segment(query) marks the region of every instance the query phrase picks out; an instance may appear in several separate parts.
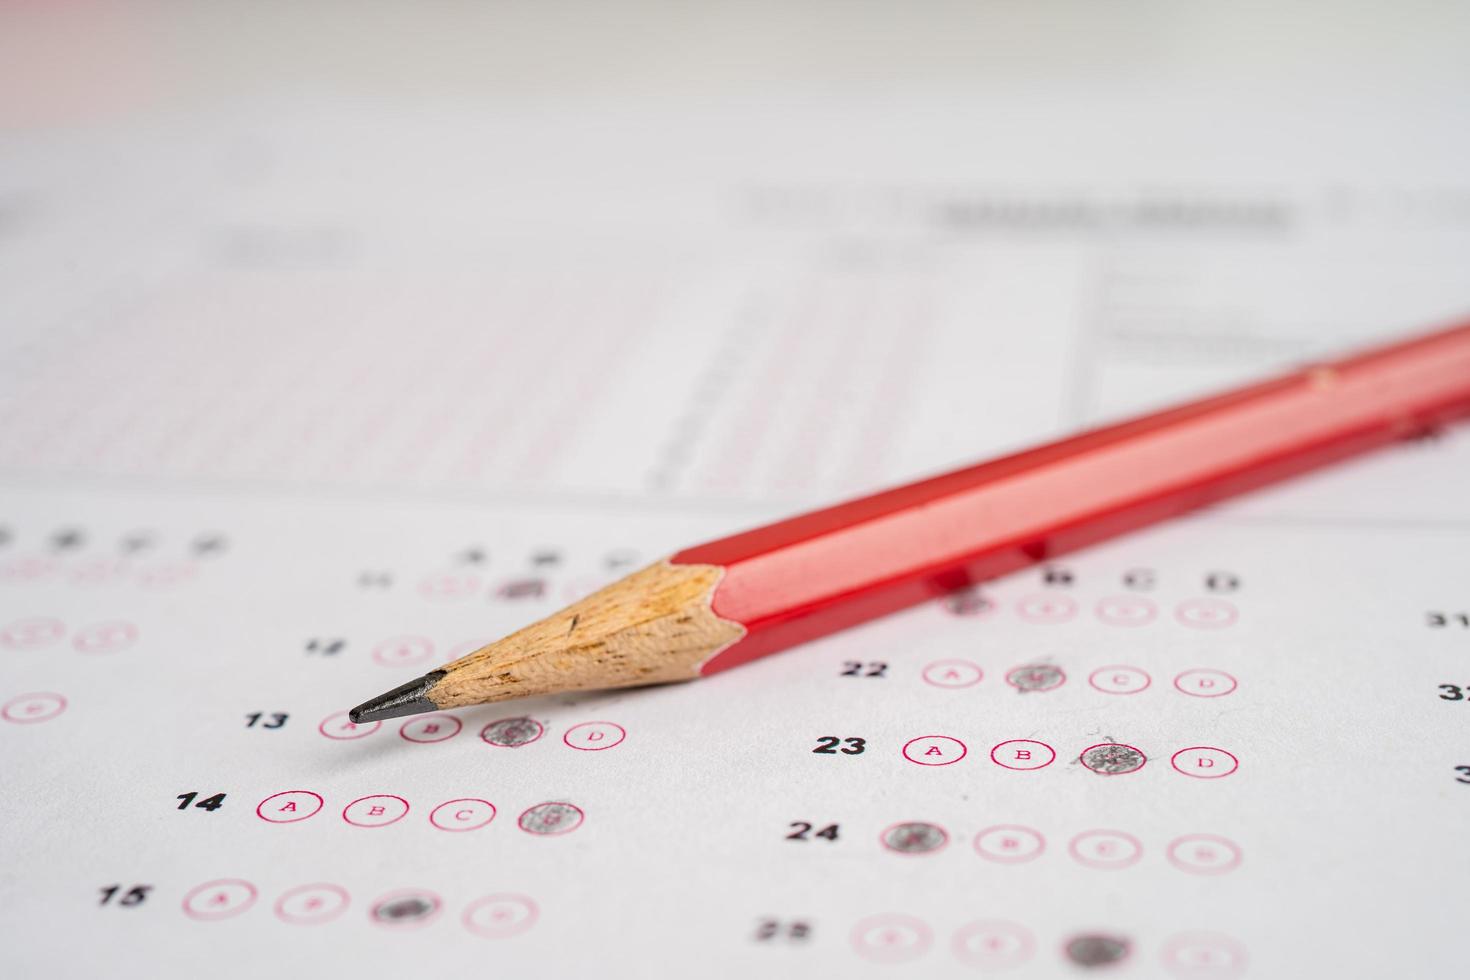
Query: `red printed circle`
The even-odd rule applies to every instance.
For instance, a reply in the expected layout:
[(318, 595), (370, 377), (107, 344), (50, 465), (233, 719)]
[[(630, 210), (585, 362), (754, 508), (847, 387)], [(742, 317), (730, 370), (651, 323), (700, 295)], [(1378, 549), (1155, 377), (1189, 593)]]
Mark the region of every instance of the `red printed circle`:
[(320, 811), (324, 805), (323, 797), (315, 792), (303, 790), (292, 790), (275, 793), (262, 800), (255, 810), (260, 819), (274, 823), (290, 823), (308, 819)]
[(983, 677), (983, 672), (979, 666), (969, 661), (957, 659), (934, 661), (923, 668), (922, 677), (925, 682), (931, 685), (944, 688), (965, 688), (979, 683)]
[(1239, 684), (1233, 676), (1223, 671), (1208, 669), (1191, 669), (1181, 673), (1174, 679), (1174, 686), (1182, 693), (1197, 697), (1219, 697), (1233, 693)]
[(349, 803), (342, 811), (342, 819), (355, 826), (372, 828), (387, 826), (397, 822), (407, 815), (410, 809), (408, 802), (402, 798), (392, 794), (377, 794), (360, 798)]
[(536, 720), (526, 717), (514, 717), (492, 721), (483, 728), (480, 734), (481, 739), (488, 744), (498, 747), (517, 748), (539, 740), (544, 735), (544, 726)]
[(1141, 770), (1147, 762), (1147, 757), (1140, 749), (1123, 743), (1107, 742), (1088, 746), (1079, 754), (1078, 761), (1086, 768), (1099, 775), (1112, 776), (1129, 774)]
[(380, 665), (396, 669), (420, 664), (433, 657), (434, 647), (432, 641), (425, 637), (408, 635), (392, 637), (381, 642), (372, 651), (373, 660)]
[(58, 562), (53, 559), (42, 557), (32, 556), (17, 559), (0, 567), (0, 580), (33, 580), (45, 577), (50, 574), (57, 568)]
[(79, 652), (96, 654), (116, 652), (132, 645), (138, 639), (138, 630), (133, 624), (123, 621), (110, 621), (91, 625), (80, 630), (73, 638), (73, 646)]
[(1141, 596), (1125, 596), (1106, 597), (1099, 601), (1096, 607), (1096, 614), (1103, 622), (1120, 626), (1139, 626), (1149, 623), (1156, 617), (1157, 608), (1153, 601)]
[(967, 753), (967, 745), (958, 739), (941, 735), (929, 735), (912, 739), (902, 747), (902, 754), (908, 761), (925, 766), (944, 766), (960, 761)]
[(1075, 859), (1086, 866), (1108, 870), (1121, 869), (1135, 864), (1141, 857), (1143, 848), (1138, 839), (1122, 831), (1108, 830), (1092, 830), (1076, 835), (1069, 844), (1069, 851)]
[(333, 740), (351, 740), (366, 737), (376, 732), (382, 725), (382, 721), (375, 721), (365, 724), (351, 723), (348, 711), (339, 711), (323, 719), (318, 726), (320, 734)]
[(1169, 843), (1166, 853), (1169, 861), (1181, 870), (1195, 874), (1206, 875), (1222, 874), (1232, 870), (1240, 864), (1242, 855), (1238, 845), (1226, 838), (1207, 834), (1184, 835)]
[(973, 966), (989, 970), (1005, 969), (1019, 965), (1030, 958), (1035, 948), (1035, 941), (1030, 932), (1017, 924), (994, 920), (982, 920), (965, 925), (954, 936), (953, 949), (957, 958)]
[(88, 562), (79, 564), (73, 567), (67, 575), (70, 582), (80, 585), (99, 585), (118, 580), (124, 577), (124, 563), (113, 559), (98, 559)]
[(344, 888), (334, 884), (317, 883), (295, 887), (282, 894), (274, 905), (275, 915), (284, 922), (303, 925), (318, 925), (334, 920), (346, 910), (350, 903), (350, 896)]
[(995, 605), (989, 598), (973, 588), (968, 588), (953, 592), (943, 597), (941, 601), (942, 608), (952, 615), (965, 618), (974, 618), (988, 615), (994, 611)]
[(880, 842), (884, 848), (893, 852), (908, 855), (932, 853), (944, 848), (949, 842), (949, 833), (937, 824), (921, 821), (909, 821), (890, 825), (880, 835)]
[(442, 909), (443, 901), (438, 895), (423, 889), (403, 889), (381, 896), (369, 909), (369, 919), (373, 924), (394, 929), (411, 929), (421, 927), (434, 920)]
[(932, 943), (932, 934), (928, 926), (919, 919), (903, 915), (881, 915), (867, 918), (857, 923), (851, 934), (852, 945), (862, 957), (878, 962), (893, 963), (910, 961), (924, 954)]
[(1138, 668), (1122, 665), (1111, 665), (1096, 669), (1089, 677), (1089, 684), (1095, 689), (1105, 693), (1125, 695), (1138, 693), (1150, 687), (1151, 679), (1149, 674)]
[(420, 581), (418, 588), (419, 593), (422, 597), (433, 600), (446, 601), (459, 600), (475, 596), (481, 590), (481, 579), (477, 574), (468, 572), (444, 572), (429, 575)]
[(584, 751), (600, 751), (612, 748), (620, 744), (626, 737), (626, 730), (615, 722), (595, 721), (578, 724), (569, 729), (563, 736), (564, 743), (572, 748)]
[(1075, 617), (1077, 610), (1077, 603), (1068, 596), (1056, 594), (1052, 595), (1040, 594), (1022, 599), (1017, 605), (1017, 613), (1025, 620), (1032, 623), (1051, 624), (1069, 621)]
[(518, 817), (517, 824), (522, 831), (539, 836), (551, 836), (569, 833), (580, 827), (586, 815), (579, 807), (569, 803), (558, 801), (550, 801), (531, 806)]
[(1183, 625), (1199, 629), (1222, 629), (1234, 624), (1238, 619), (1238, 611), (1232, 603), (1221, 599), (1211, 598), (1197, 598), (1182, 602), (1175, 608), (1175, 617)]
[(460, 719), (452, 715), (437, 713), (417, 716), (406, 720), (400, 728), (399, 733), (404, 740), (419, 744), (431, 744), (446, 741), (459, 733), (462, 727)]
[(1247, 959), (1245, 949), (1235, 940), (1220, 934), (1197, 932), (1176, 935), (1165, 942), (1162, 957), (1165, 968), (1174, 975), (1189, 980), (1225, 980), (1239, 976), (1244, 972)]
[(257, 897), (257, 889), (250, 882), (238, 879), (221, 879), (203, 883), (187, 893), (182, 902), (182, 907), (186, 915), (200, 921), (216, 921), (229, 918), (242, 913), (253, 905)]
[(1179, 750), (1171, 758), (1171, 764), (1176, 771), (1191, 777), (1208, 779), (1221, 778), (1232, 774), (1238, 769), (1239, 761), (1233, 754), (1220, 748), (1204, 746), (1196, 746)]
[(975, 851), (983, 858), (1002, 863), (1024, 863), (1038, 858), (1045, 851), (1045, 839), (1041, 833), (1031, 828), (1019, 825), (998, 825), (981, 830), (974, 840)]
[(525, 932), (534, 925), (539, 916), (539, 911), (535, 903), (526, 896), (510, 894), (487, 895), (470, 903), (463, 912), (462, 921), (466, 929), (477, 935), (488, 938), (508, 938)]
[(999, 743), (992, 748), (990, 755), (992, 761), (996, 764), (1011, 770), (1026, 771), (1043, 768), (1051, 764), (1056, 758), (1055, 750), (1046, 743), (1029, 739), (1013, 739)]
[(137, 573), (138, 582), (147, 588), (168, 588), (190, 581), (196, 577), (199, 569), (191, 563), (171, 563), (165, 562), (141, 568)]
[(1061, 668), (1051, 664), (1029, 664), (1012, 668), (1006, 675), (1006, 682), (1022, 693), (1044, 692), (1057, 689), (1066, 682), (1066, 674)]
[(488, 801), (476, 798), (462, 798), (444, 802), (435, 807), (429, 815), (429, 820), (436, 828), (451, 832), (463, 832), (478, 829), (487, 825), (493, 820), (497, 812), (496, 808)]
[(535, 577), (515, 579), (504, 581), (495, 590), (495, 595), (499, 598), (509, 600), (539, 599), (544, 597), (547, 587), (545, 579)]
[(1109, 968), (1125, 962), (1132, 956), (1133, 948), (1130, 940), (1120, 935), (1104, 933), (1087, 933), (1073, 936), (1063, 942), (1062, 951), (1065, 958), (1075, 965), (1091, 970)]
[(19, 650), (38, 649), (54, 643), (61, 639), (65, 631), (64, 624), (56, 619), (44, 617), (33, 617), (14, 621), (0, 629), (0, 644), (8, 648)]
[(5, 721), (17, 724), (28, 724), (44, 722), (59, 716), (66, 710), (67, 702), (62, 695), (50, 692), (34, 692), (15, 696), (6, 702), (0, 708), (0, 715)]

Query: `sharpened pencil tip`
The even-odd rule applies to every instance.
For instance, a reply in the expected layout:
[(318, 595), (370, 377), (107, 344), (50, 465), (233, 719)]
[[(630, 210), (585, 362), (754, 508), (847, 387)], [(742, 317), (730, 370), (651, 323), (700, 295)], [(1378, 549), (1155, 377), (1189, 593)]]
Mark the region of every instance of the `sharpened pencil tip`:
[(428, 692), (446, 675), (444, 670), (436, 670), (369, 700), (351, 709), (348, 714), (352, 723), (370, 722), (437, 710), (439, 706), (427, 697)]

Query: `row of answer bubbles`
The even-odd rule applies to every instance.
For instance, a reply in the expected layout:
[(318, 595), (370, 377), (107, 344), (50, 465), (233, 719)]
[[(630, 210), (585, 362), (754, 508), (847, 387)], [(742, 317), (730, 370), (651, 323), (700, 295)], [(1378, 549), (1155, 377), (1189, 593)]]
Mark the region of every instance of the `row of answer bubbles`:
[[(1152, 676), (1142, 669), (1131, 665), (1112, 664), (1096, 668), (1088, 675), (1089, 687), (1108, 694), (1136, 694), (1152, 686)], [(1227, 672), (1210, 668), (1193, 668), (1179, 673), (1173, 678), (1173, 688), (1181, 693), (1196, 697), (1212, 698), (1232, 694), (1238, 687), (1238, 680)], [(929, 663), (921, 669), (922, 680), (933, 686), (948, 689), (970, 688), (980, 683), (986, 675), (980, 665), (966, 659), (945, 659)], [(1068, 681), (1068, 675), (1062, 667), (1048, 663), (1031, 663), (1010, 668), (1004, 675), (1005, 684), (1023, 693), (1039, 693), (1058, 689)]]
[(132, 623), (120, 620), (98, 622), (70, 631), (64, 622), (53, 617), (35, 616), (11, 621), (0, 628), (0, 647), (17, 651), (44, 650), (62, 643), (70, 635), (70, 645), (78, 652), (93, 654), (118, 652), (132, 646), (139, 639), (139, 629)]
[(200, 574), (200, 565), (191, 561), (142, 561), (127, 559), (89, 559), (66, 560), (33, 556), (16, 558), (0, 564), (0, 584), (20, 585), (57, 582), (80, 586), (136, 585), (149, 589), (165, 589), (193, 582)]
[[(465, 797), (443, 801), (432, 808), (427, 815), (428, 824), (440, 830), (458, 833), (476, 830), (491, 824), (498, 812), (493, 803), (480, 798)], [(526, 808), (517, 818), (516, 825), (521, 831), (538, 836), (554, 836), (572, 832), (582, 825), (586, 815), (580, 807), (566, 801), (544, 801)], [(392, 794), (372, 794), (352, 800), (344, 806), (340, 815), (343, 821), (355, 827), (376, 828), (396, 824), (409, 815), (412, 806), (405, 798)], [(277, 792), (261, 800), (255, 814), (262, 820), (276, 824), (298, 823), (316, 816), (325, 808), (325, 798), (314, 791), (297, 789)]]
[[(1144, 751), (1134, 746), (1118, 742), (1104, 742), (1086, 746), (1071, 759), (1086, 769), (1101, 776), (1116, 776), (1134, 773), (1143, 769), (1149, 760)], [(1192, 777), (1210, 779), (1232, 775), (1239, 767), (1239, 759), (1227, 750), (1210, 746), (1191, 746), (1175, 751), (1170, 757), (1171, 767), (1178, 772)], [(1050, 744), (1036, 739), (1016, 738), (994, 744), (989, 753), (992, 763), (1009, 770), (1030, 771), (1046, 768), (1057, 760), (1057, 752)], [(902, 756), (910, 762), (925, 766), (948, 766), (959, 762), (969, 754), (967, 744), (960, 739), (945, 735), (927, 735), (911, 739), (902, 746)]]
[[(1187, 834), (1169, 841), (1164, 852), (1170, 864), (1183, 871), (1201, 875), (1223, 874), (1240, 866), (1242, 855), (1239, 846), (1227, 838), (1210, 834)], [(1109, 829), (1090, 829), (1077, 834), (1068, 841), (1067, 853), (1079, 863), (1089, 867), (1112, 870), (1135, 865), (1144, 855), (1144, 845), (1137, 837), (1124, 831)], [(979, 856), (991, 861), (1008, 864), (1028, 863), (1041, 857), (1047, 850), (1047, 838), (1039, 831), (1023, 825), (1003, 824), (982, 829), (973, 838), (973, 848)], [(936, 854), (949, 846), (952, 837), (943, 826), (927, 821), (905, 821), (885, 827), (878, 839), (885, 850), (904, 855)]]
[[(567, 602), (576, 601), (616, 581), (617, 575), (580, 575), (559, 582), (543, 576), (512, 577), (491, 582), (474, 571), (446, 571), (433, 573), (420, 579), (416, 587), (419, 597), (436, 602), (460, 602), (477, 599), (497, 601), (528, 601), (559, 598)], [(366, 573), (358, 579), (360, 586), (392, 581), (386, 573)]]
[[(461, 912), (461, 922), (468, 931), (487, 938), (509, 938), (529, 930), (540, 916), (535, 901), (524, 895), (503, 893), (483, 896), (468, 903)], [(339, 919), (352, 904), (348, 890), (339, 885), (319, 882), (294, 887), (281, 894), (273, 905), (274, 915), (283, 922), (298, 925), (322, 925)], [(187, 917), (205, 923), (233, 918), (247, 912), (256, 905), (259, 894), (253, 883), (240, 879), (221, 879), (205, 882), (188, 891), (181, 904)], [(375, 925), (396, 929), (423, 927), (438, 918), (445, 904), (437, 894), (423, 888), (394, 890), (375, 899), (367, 909), (368, 920)]]
[[(152, 530), (138, 529), (116, 536), (95, 534), (80, 526), (63, 526), (40, 535), (25, 535), (14, 533), (10, 527), (0, 525), (0, 549), (29, 538), (40, 538), (42, 546), (51, 553), (71, 553), (94, 550), (114, 551), (127, 556), (134, 556), (164, 547), (170, 550), (180, 550), (179, 534), (169, 538)], [(228, 539), (222, 533), (215, 531), (194, 532), (183, 545), (182, 549), (197, 556), (210, 557), (220, 555), (228, 549)], [(34, 555), (31, 560), (48, 560), (46, 555)]]
[[(993, 970), (1018, 966), (1034, 958), (1039, 945), (1032, 931), (1016, 923), (993, 918), (966, 923), (955, 931), (950, 942), (953, 956), (969, 965)], [(1213, 932), (1180, 932), (1163, 941), (1159, 954), (1163, 967), (1176, 976), (1221, 980), (1241, 975), (1247, 962), (1244, 948), (1235, 939)], [(907, 963), (927, 955), (933, 944), (933, 931), (927, 923), (912, 915), (887, 914), (867, 917), (854, 925), (849, 938), (854, 950), (865, 959), (885, 963)], [(1084, 968), (1116, 966), (1134, 957), (1135, 942), (1123, 932), (1090, 932), (1067, 934), (1058, 944), (1059, 958), (1071, 965)]]
[[(1144, 626), (1159, 619), (1159, 605), (1152, 599), (1137, 594), (1102, 597), (1093, 604), (1092, 611), (1097, 620), (1110, 625), (1130, 627)], [(1235, 624), (1239, 618), (1238, 608), (1229, 601), (1212, 597), (1200, 597), (1181, 601), (1174, 606), (1173, 617), (1177, 623), (1196, 629), (1222, 629)], [(1040, 624), (1061, 624), (1077, 619), (1080, 607), (1076, 600), (1064, 594), (1040, 594), (1020, 598), (1011, 606), (1022, 621)], [(953, 615), (965, 618), (981, 618), (997, 613), (1003, 607), (995, 600), (975, 592), (961, 592), (945, 597), (941, 606)]]
[[(539, 741), (546, 732), (545, 724), (533, 718), (519, 716), (494, 720), (480, 730), (480, 739), (486, 744), (501, 748), (517, 748)], [(456, 716), (445, 713), (431, 713), (411, 717), (399, 724), (398, 733), (401, 738), (414, 744), (436, 744), (445, 742), (460, 734), (464, 723)], [(617, 723), (606, 721), (588, 721), (571, 726), (562, 735), (563, 745), (582, 751), (603, 751), (620, 745), (627, 737), (626, 729)], [(336, 741), (356, 740), (373, 735), (381, 729), (383, 721), (353, 723), (346, 712), (336, 712), (322, 720), (317, 729), (323, 736)]]

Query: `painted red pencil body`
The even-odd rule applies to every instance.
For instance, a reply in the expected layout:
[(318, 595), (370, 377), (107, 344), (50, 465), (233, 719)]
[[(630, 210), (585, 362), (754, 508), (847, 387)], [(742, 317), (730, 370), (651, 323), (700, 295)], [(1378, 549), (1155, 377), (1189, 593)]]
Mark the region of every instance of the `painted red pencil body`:
[(962, 587), (997, 576), (1470, 415), (1470, 330), (1467, 324), (1144, 417), (681, 551), (671, 562), (720, 565), (727, 571), (712, 595), (715, 614), (745, 625), (748, 634), (703, 664), (703, 673), (715, 672)]
[(1470, 414), (1470, 324), (1465, 324), (946, 474), (681, 551), (537, 623), (353, 709), (353, 720), (368, 720), (563, 690), (661, 683), (707, 675), (931, 598), (1443, 425)]

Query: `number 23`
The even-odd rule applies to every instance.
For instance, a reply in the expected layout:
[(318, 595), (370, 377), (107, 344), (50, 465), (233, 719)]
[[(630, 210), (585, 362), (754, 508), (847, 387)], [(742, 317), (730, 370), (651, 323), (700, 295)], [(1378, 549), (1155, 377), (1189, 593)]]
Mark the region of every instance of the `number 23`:
[[(838, 754), (855, 755), (862, 754), (865, 749), (865, 739), (860, 737), (853, 737), (823, 736), (818, 738), (816, 747), (811, 751), (815, 754)], [(839, 744), (843, 744), (846, 746), (839, 749)]]

